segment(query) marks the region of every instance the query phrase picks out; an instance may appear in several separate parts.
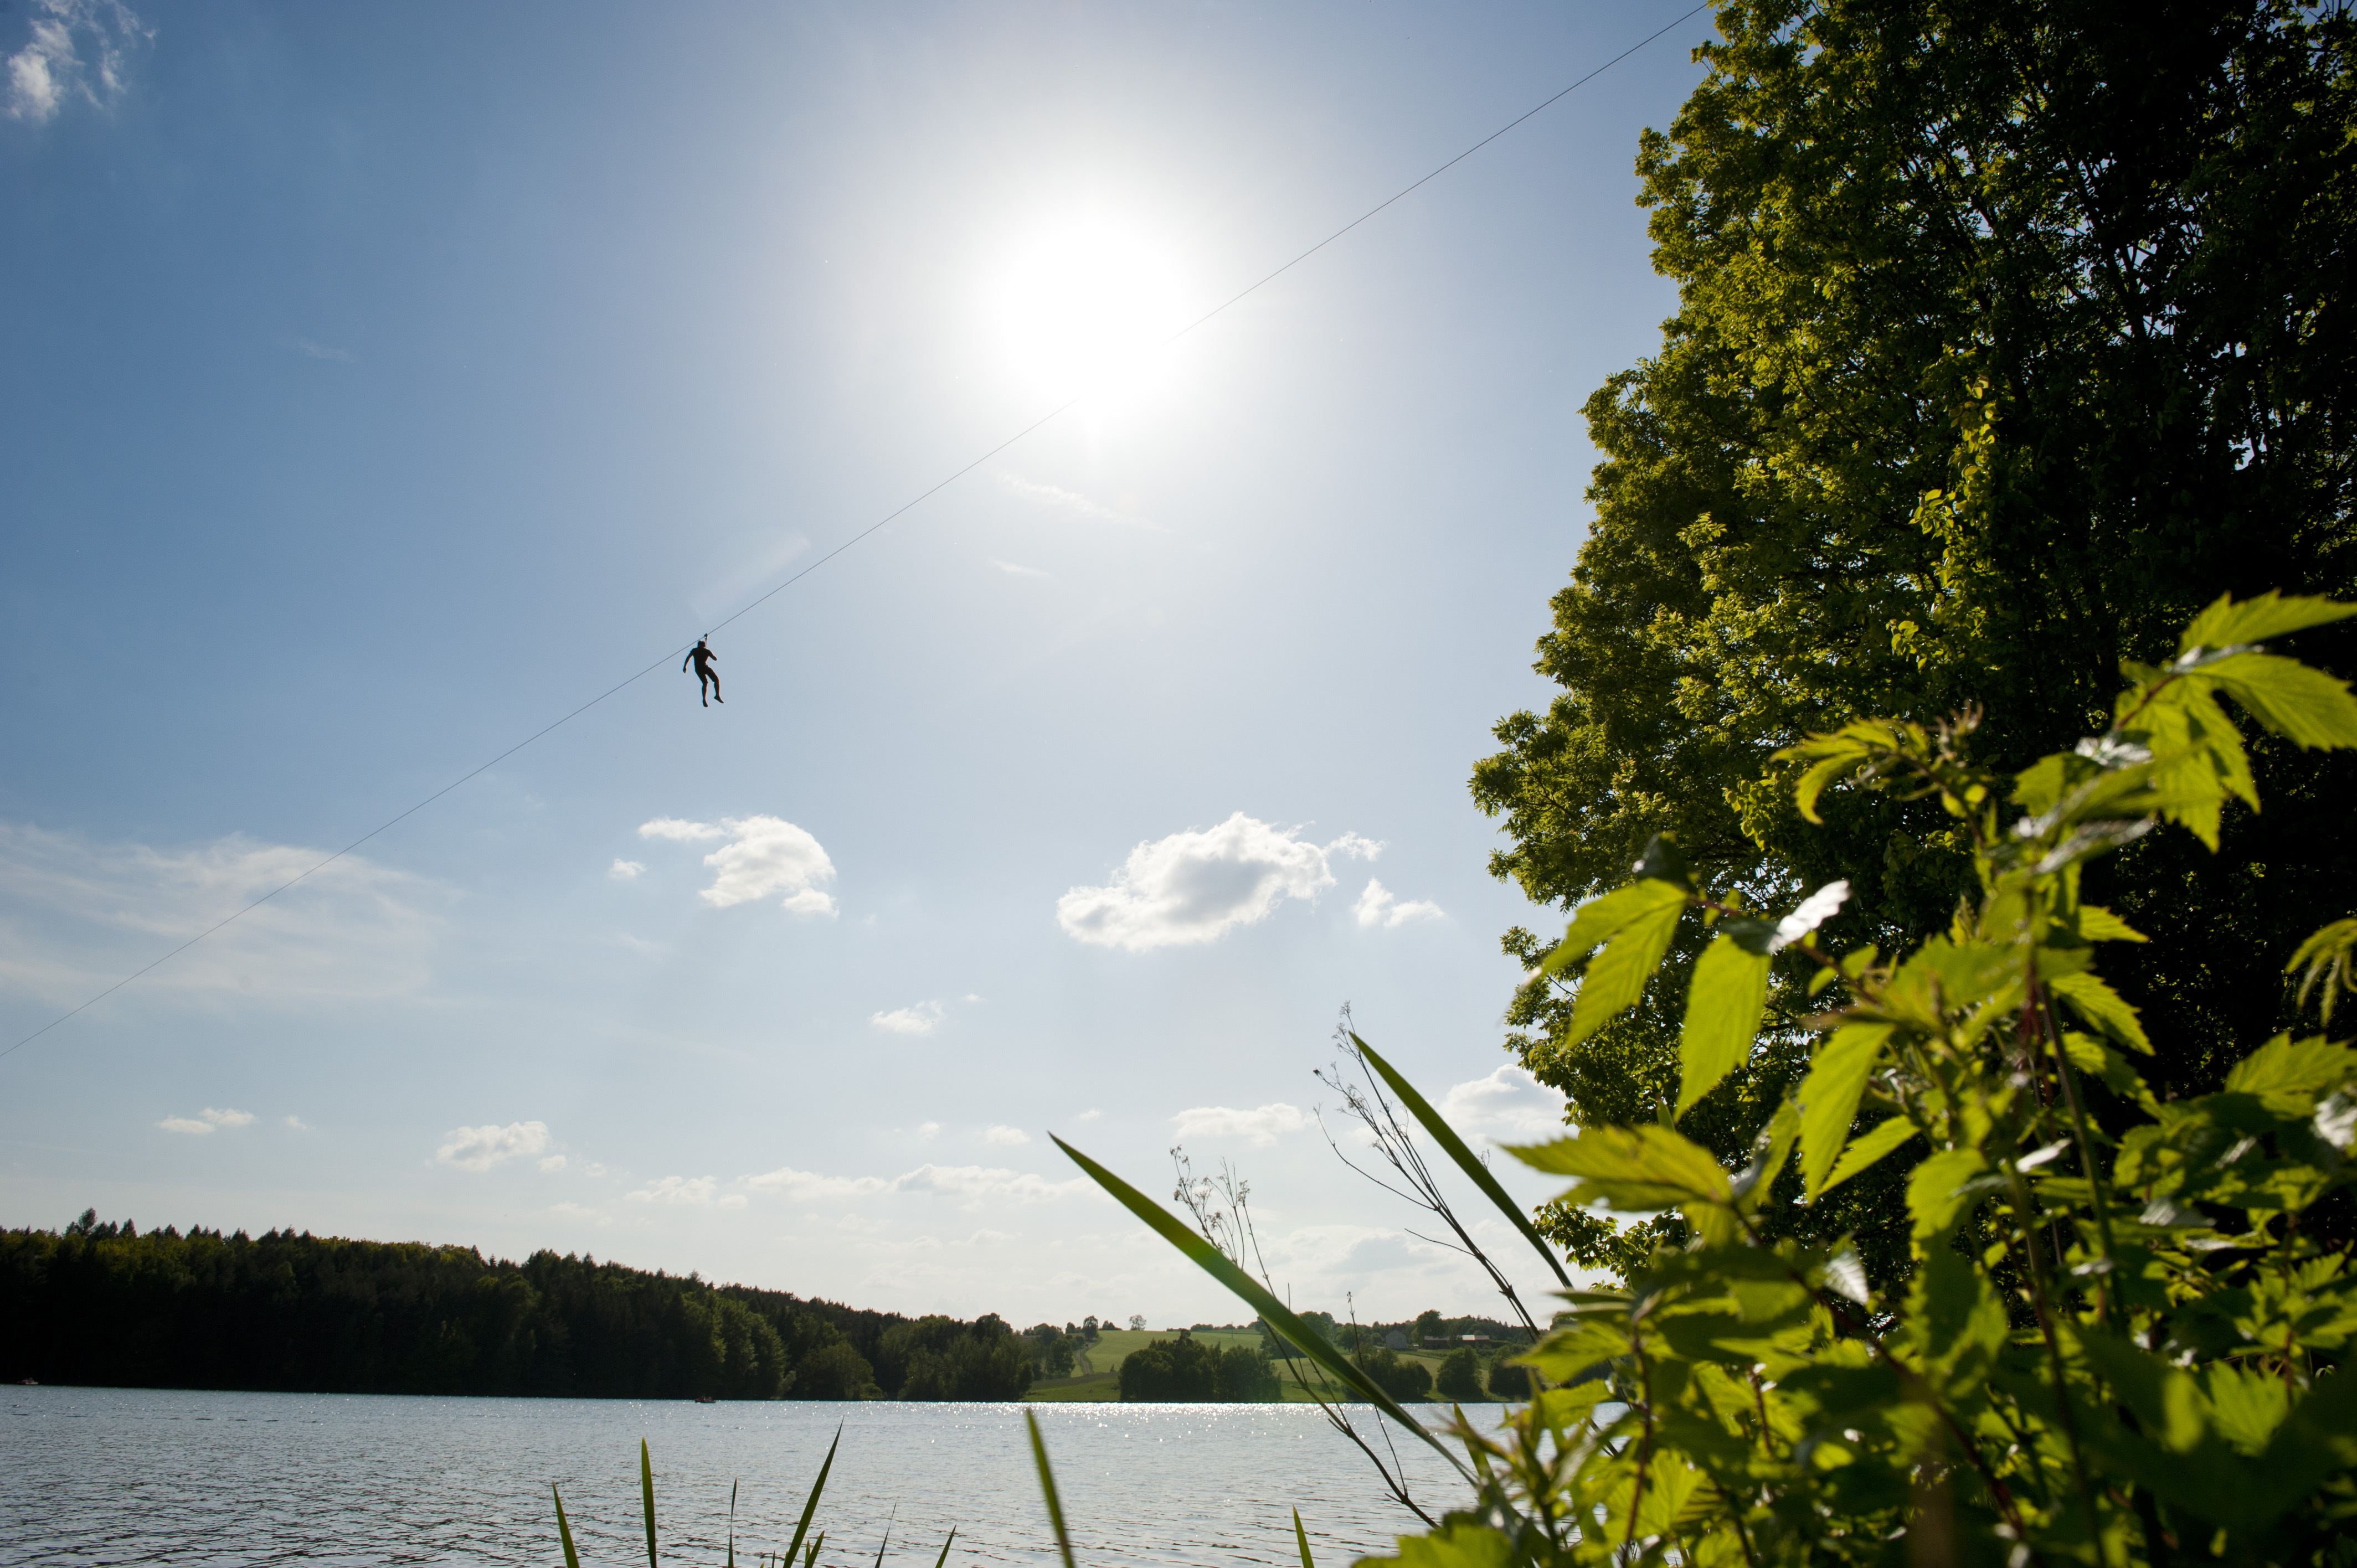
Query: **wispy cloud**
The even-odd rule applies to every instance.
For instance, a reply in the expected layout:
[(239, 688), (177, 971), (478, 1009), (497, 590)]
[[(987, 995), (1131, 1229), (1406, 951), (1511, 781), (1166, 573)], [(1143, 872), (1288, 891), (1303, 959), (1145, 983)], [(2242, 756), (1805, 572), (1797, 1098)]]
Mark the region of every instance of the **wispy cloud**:
[(208, 1135), (220, 1129), (233, 1129), (252, 1124), (256, 1119), (253, 1113), (240, 1110), (208, 1108), (199, 1111), (198, 1118), (165, 1117), (157, 1124), (161, 1129), (181, 1134)]
[(1000, 472), (996, 477), (1003, 489), (1011, 495), (1049, 510), (1087, 521), (1160, 533), (1169, 533), (1173, 531), (1150, 519), (1114, 508), (1087, 496), (1052, 485), (1030, 481), (1010, 472)]
[(748, 1200), (743, 1193), (721, 1191), (716, 1179), (709, 1176), (691, 1178), (666, 1176), (625, 1195), (625, 1202), (729, 1209), (745, 1208)]
[(1371, 878), (1353, 907), (1358, 924), (1363, 928), (1380, 927), (1392, 929), (1413, 920), (1444, 918), (1444, 911), (1435, 903), (1427, 901), (1400, 901), (1376, 879)]
[(1213, 829), (1187, 831), (1137, 845), (1103, 886), (1074, 886), (1058, 900), (1059, 925), (1077, 940), (1137, 952), (1166, 946), (1210, 942), (1237, 927), (1265, 919), (1286, 897), (1310, 898), (1335, 882), (1329, 861), (1338, 857), (1373, 857), (1381, 844), (1348, 832), (1324, 847), (1300, 838), (1298, 829), (1280, 829), (1238, 812)]
[(984, 1134), (985, 1142), (992, 1144), (1010, 1146), (1027, 1144), (1031, 1141), (1028, 1133), (1019, 1128), (1008, 1125), (999, 1124), (988, 1127)]
[(1249, 1110), (1215, 1106), (1190, 1108), (1172, 1117), (1177, 1136), (1181, 1141), (1192, 1138), (1241, 1138), (1258, 1147), (1272, 1145), (1279, 1134), (1298, 1131), (1310, 1124), (1310, 1117), (1300, 1109), (1281, 1101)]
[(950, 1197), (971, 1208), (993, 1202), (1040, 1202), (1071, 1197), (1094, 1189), (1084, 1176), (1056, 1182), (1030, 1173), (974, 1165), (947, 1166), (926, 1164), (894, 1178), (834, 1176), (787, 1167), (741, 1179), (739, 1185), (749, 1192), (806, 1203), (922, 1195)]
[(98, 843), (23, 824), (0, 822), (0, 990), (25, 992), (50, 1004), (73, 1004), (308, 872), (300, 883), (248, 913), (141, 981), (136, 994), (296, 1001), (378, 1000), (418, 990), (428, 978), (427, 961), (444, 925), (437, 909), (456, 897), (452, 889), (351, 854), (317, 869), (323, 851), (264, 843), (235, 835), (186, 850), (159, 850), (137, 843)]
[(690, 843), (731, 840), (705, 858), (704, 865), (716, 871), (714, 882), (698, 896), (714, 908), (727, 908), (783, 892), (780, 907), (796, 913), (837, 914), (835, 900), (819, 886), (833, 880), (836, 872), (822, 845), (806, 831), (776, 816), (758, 815), (723, 819), (716, 824), (662, 817), (643, 823), (638, 831), (642, 838)]
[(877, 1011), (868, 1018), (871, 1026), (894, 1033), (919, 1036), (930, 1034), (944, 1016), (945, 1009), (940, 1001), (926, 1001), (888, 1012)]
[(344, 349), (303, 337), (288, 337), (281, 340), (286, 348), (314, 360), (347, 363), (357, 362), (354, 355)]
[(618, 857), (612, 863), (607, 874), (610, 879), (620, 881), (634, 880), (647, 870), (645, 864)]
[(479, 1174), (510, 1159), (542, 1155), (550, 1143), (549, 1128), (542, 1122), (528, 1122), (457, 1128), (445, 1134), (446, 1142), (436, 1151), (436, 1163)]
[(133, 12), (118, 0), (34, 0), (26, 41), (5, 59), (6, 117), (38, 124), (52, 119), (70, 99), (79, 98), (99, 108), (111, 107), (124, 92), (124, 51), (153, 38)]
[(1543, 1084), (1523, 1068), (1510, 1063), (1501, 1065), (1485, 1077), (1453, 1085), (1442, 1098), (1438, 1108), (1443, 1117), (1461, 1133), (1484, 1134), (1496, 1139), (1534, 1140), (1560, 1135), (1566, 1131), (1565, 1101), (1561, 1093)]
[(1031, 579), (1047, 580), (1051, 575), (1043, 569), (1005, 561), (993, 559), (990, 564), (999, 571), (1009, 575)]

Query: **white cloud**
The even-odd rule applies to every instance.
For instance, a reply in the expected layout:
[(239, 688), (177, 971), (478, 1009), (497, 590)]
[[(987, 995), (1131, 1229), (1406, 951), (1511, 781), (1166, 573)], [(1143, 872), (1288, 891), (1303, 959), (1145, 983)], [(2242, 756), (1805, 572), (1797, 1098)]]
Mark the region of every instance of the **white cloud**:
[(716, 1179), (708, 1176), (692, 1178), (667, 1176), (655, 1181), (642, 1188), (625, 1195), (625, 1201), (730, 1209), (745, 1208), (748, 1200), (742, 1193), (720, 1193)]
[(1134, 848), (1105, 886), (1074, 886), (1057, 901), (1060, 926), (1078, 940), (1137, 952), (1165, 946), (1209, 942), (1236, 927), (1264, 919), (1287, 897), (1309, 898), (1334, 883), (1329, 856), (1368, 854), (1378, 845), (1351, 833), (1321, 847), (1238, 811), (1215, 828), (1183, 832)]
[(301, 1132), (306, 1132), (314, 1130), (298, 1117), (291, 1114), (283, 1118), (283, 1125), (291, 1130)]
[[(209, 1134), (220, 1128), (238, 1128), (252, 1124), (256, 1119), (253, 1113), (239, 1110), (207, 1107), (200, 1111), (198, 1118), (166, 1117), (156, 1124), (164, 1130), (185, 1134)], [(289, 1123), (299, 1125), (290, 1117)]]
[(285, 346), (307, 357), (317, 360), (348, 363), (356, 362), (353, 355), (346, 350), (308, 338), (291, 336), (284, 340)]
[[(141, 980), (132, 996), (161, 993), (188, 999), (288, 1002), (378, 1000), (419, 990), (428, 978), (427, 960), (444, 924), (435, 908), (456, 897), (448, 888), (350, 854), (321, 866), (327, 852), (229, 836), (188, 850), (165, 851), (136, 843), (99, 843), (20, 823), (0, 822), (0, 992), (22, 992), (50, 1006), (72, 1006), (234, 915), (236, 918)], [(243, 915), (238, 912), (282, 886), (285, 889)]]
[(1218, 1106), (1192, 1108), (1178, 1113), (1173, 1119), (1177, 1137), (1182, 1141), (1191, 1138), (1243, 1138), (1260, 1147), (1272, 1144), (1278, 1134), (1300, 1130), (1311, 1122), (1308, 1113), (1287, 1103), (1276, 1102), (1248, 1111)]
[(920, 1142), (929, 1141), (939, 1134), (942, 1130), (942, 1124), (937, 1122), (929, 1121), (917, 1127), (915, 1135)]
[(726, 837), (731, 841), (705, 858), (704, 864), (717, 873), (712, 886), (700, 891), (699, 897), (715, 908), (727, 908), (782, 892), (781, 908), (799, 913), (836, 914), (835, 901), (818, 886), (833, 879), (836, 873), (822, 845), (805, 830), (775, 816), (757, 815), (742, 818), (723, 818), (717, 825), (665, 817), (648, 822), (638, 830), (642, 838), (699, 843)]
[(1149, 519), (1111, 507), (1084, 495), (1054, 486), (1027, 480), (1011, 473), (1003, 472), (997, 475), (1000, 484), (1012, 496), (1084, 520), (1165, 533), (1172, 531)]
[(989, 1126), (985, 1133), (985, 1142), (995, 1145), (1014, 1145), (1028, 1144), (1030, 1141), (1028, 1134), (1021, 1129), (1002, 1124)]
[(567, 1157), (562, 1155), (554, 1155), (542, 1159), (538, 1163), (538, 1167), (543, 1173), (552, 1174), (563, 1171), (567, 1165)]
[(1439, 1113), (1461, 1134), (1484, 1134), (1499, 1140), (1528, 1141), (1563, 1135), (1565, 1101), (1558, 1092), (1539, 1082), (1524, 1068), (1510, 1063), (1501, 1065), (1487, 1076), (1452, 1086), (1438, 1102)]
[(1006, 561), (994, 559), (989, 563), (1001, 572), (1010, 575), (1030, 579), (1048, 580), (1051, 575), (1041, 569)]
[[(102, 109), (116, 101), (124, 91), (123, 59), (125, 47), (147, 39), (135, 16), (117, 0), (35, 0), (27, 41), (5, 60), (7, 117), (41, 124), (55, 116), (69, 97), (78, 97)], [(91, 59), (83, 59), (78, 37), (91, 48)]]
[(1097, 1120), (1103, 1114), (1101, 1109), (1092, 1108), (1081, 1113), (1075, 1120), (1084, 1123)]
[(894, 1178), (832, 1176), (787, 1167), (741, 1179), (739, 1184), (750, 1192), (803, 1203), (841, 1202), (848, 1199), (920, 1194), (951, 1197), (970, 1208), (992, 1202), (1034, 1202), (1066, 1197), (1094, 1189), (1084, 1176), (1055, 1182), (1033, 1174), (985, 1166), (943, 1166), (927, 1164)]
[(542, 1155), (550, 1142), (549, 1130), (544, 1122), (531, 1122), (456, 1128), (445, 1134), (446, 1141), (434, 1155), (438, 1164), (473, 1172), (483, 1172), (508, 1159)]
[(889, 1012), (877, 1012), (870, 1015), (869, 1024), (893, 1033), (920, 1036), (930, 1034), (944, 1015), (945, 1009), (940, 1001), (926, 1001)]
[(607, 874), (609, 878), (619, 881), (633, 880), (644, 873), (647, 868), (644, 864), (617, 857), (613, 862)]
[(1383, 927), (1391, 929), (1411, 920), (1443, 918), (1444, 912), (1437, 904), (1426, 901), (1400, 901), (1376, 879), (1371, 878), (1353, 907), (1358, 924), (1362, 928)]

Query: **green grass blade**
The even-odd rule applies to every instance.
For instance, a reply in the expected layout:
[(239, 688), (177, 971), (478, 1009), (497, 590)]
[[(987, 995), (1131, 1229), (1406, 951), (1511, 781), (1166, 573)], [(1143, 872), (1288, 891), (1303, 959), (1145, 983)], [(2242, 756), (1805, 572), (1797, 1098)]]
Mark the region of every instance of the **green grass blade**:
[(1325, 1371), (1438, 1453), (1471, 1485), (1472, 1474), (1434, 1434), (1406, 1412), (1396, 1401), (1270, 1293), (1202, 1238), (1116, 1176), (1051, 1133), (1051, 1140), (1106, 1191), (1158, 1234), (1255, 1309), (1263, 1319)]
[[(840, 1424), (806, 1502), (791, 1541), (784, 1555), (790, 1568), (796, 1552), (802, 1546), (826, 1482), (840, 1439), (842, 1428)], [(815, 1542), (813, 1547), (813, 1556), (816, 1549)]]
[(1512, 1221), (1554, 1273), (1566, 1290), (1575, 1286), (1553, 1250), (1544, 1241), (1523, 1209), (1512, 1199), (1487, 1167), (1414, 1086), (1355, 1034), (1351, 1035), (1352, 1043), (1423, 1127), (1495, 1207)]
[(811, 1542), (805, 1553), (804, 1568), (814, 1568), (817, 1556), (822, 1550), (827, 1533), (822, 1530)]
[(641, 1440), (641, 1485), (646, 1541), (650, 1568), (658, 1568), (653, 1489), (651, 1480), (651, 1456), (646, 1439)]
[(1025, 1415), (1031, 1444), (1053, 1532), (1064, 1568), (1076, 1568), (1075, 1560), (1049, 1462), (1035, 1413), (1027, 1410)]
[(956, 1535), (956, 1530), (952, 1528), (937, 1558), (935, 1568), (943, 1568)]
[(732, 1485), (726, 1554), (726, 1568), (734, 1568), (733, 1544), (734, 1520), (737, 1498), (738, 1483), (732, 1478)]
[(561, 1543), (566, 1568), (579, 1568), (579, 1562), (562, 1504), (561, 1494), (552, 1482), (552, 1493), (554, 1502)]
[(892, 1525), (891, 1520), (888, 1518), (888, 1524), (879, 1545), (878, 1552), (876, 1562), (876, 1568), (882, 1568), (889, 1541)]
[(1298, 1508), (1292, 1509), (1294, 1526), (1302, 1568), (1315, 1568)]

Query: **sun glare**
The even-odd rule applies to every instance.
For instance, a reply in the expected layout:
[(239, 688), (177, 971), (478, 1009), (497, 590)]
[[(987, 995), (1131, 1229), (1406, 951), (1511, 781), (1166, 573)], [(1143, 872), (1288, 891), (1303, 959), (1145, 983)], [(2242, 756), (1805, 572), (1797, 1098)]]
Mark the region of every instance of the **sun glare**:
[(1016, 246), (997, 276), (991, 304), (1001, 352), (1010, 371), (1034, 391), (1055, 395), (1072, 395), (1135, 381), (1156, 367), (1157, 349), (1186, 322), (1178, 270), (1168, 251), (1137, 229), (1103, 219), (1083, 219), (1041, 227)]

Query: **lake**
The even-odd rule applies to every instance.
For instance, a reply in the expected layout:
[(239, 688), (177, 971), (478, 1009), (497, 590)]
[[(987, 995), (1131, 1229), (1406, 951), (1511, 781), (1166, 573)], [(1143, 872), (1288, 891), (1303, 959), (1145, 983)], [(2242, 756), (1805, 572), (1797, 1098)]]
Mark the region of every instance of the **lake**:
[[(1055, 1556), (1018, 1404), (716, 1403), (310, 1395), (10, 1386), (0, 1443), (0, 1564), (559, 1563), (549, 1484), (559, 1484), (584, 1564), (643, 1562), (637, 1443), (651, 1443), (663, 1561), (722, 1563), (731, 1481), (737, 1482), (737, 1560), (784, 1547), (838, 1422), (843, 1443), (813, 1528), (827, 1531), (823, 1564), (872, 1568), (888, 1523), (890, 1562), (930, 1568), (951, 1526), (958, 1530), (951, 1563), (1049, 1563)], [(1320, 1568), (1383, 1549), (1415, 1520), (1383, 1496), (1371, 1466), (1308, 1405), (1035, 1404), (1082, 1564), (1298, 1563), (1288, 1510), (1299, 1507)], [(1436, 1514), (1459, 1498), (1440, 1459), (1402, 1433), (1399, 1444), (1422, 1502)]]

